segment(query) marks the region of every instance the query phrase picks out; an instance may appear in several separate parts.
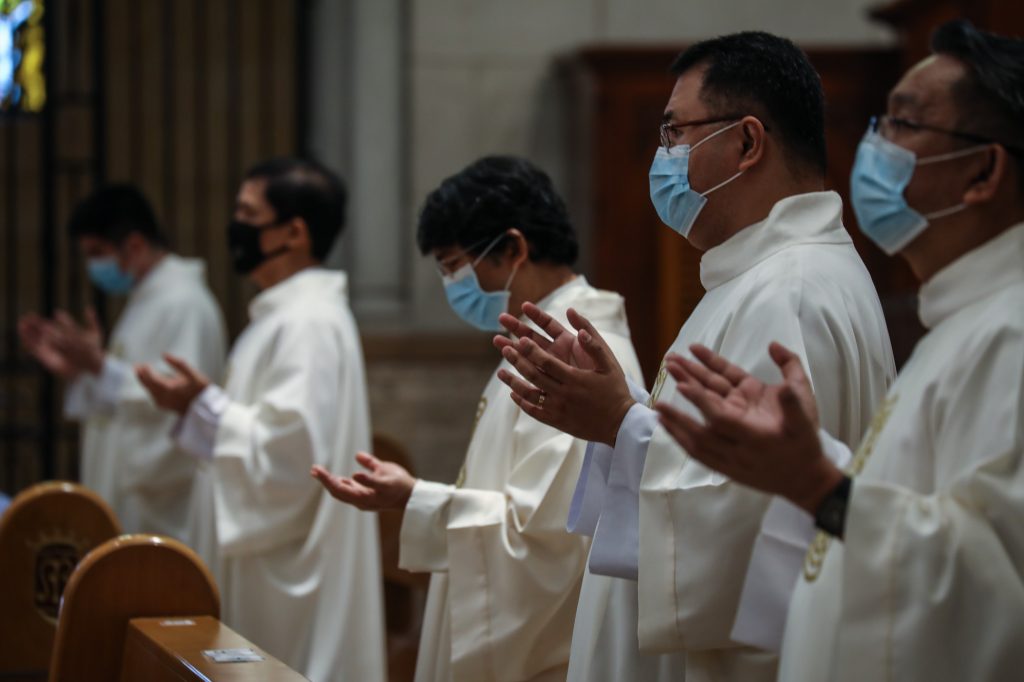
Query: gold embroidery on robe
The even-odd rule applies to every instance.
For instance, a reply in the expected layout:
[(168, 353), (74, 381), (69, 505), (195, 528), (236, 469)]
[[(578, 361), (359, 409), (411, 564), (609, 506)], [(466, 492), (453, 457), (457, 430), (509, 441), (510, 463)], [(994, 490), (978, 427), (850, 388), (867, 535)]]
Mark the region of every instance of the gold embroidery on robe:
[[(847, 474), (852, 477), (856, 477), (863, 469), (874, 448), (879, 437), (890, 417), (894, 406), (898, 399), (898, 395), (892, 395), (884, 400), (873, 418), (867, 435), (853, 457), (847, 470)], [(831, 536), (823, 531), (818, 531), (809, 547), (805, 558), (803, 576), (807, 582), (814, 582), (819, 575), (832, 540)]]
[[(486, 396), (481, 397), (475, 416), (473, 427), (470, 438), (470, 442), (472, 442), (476, 429), (483, 414), (488, 404)], [(460, 488), (464, 485), (466, 477), (466, 466), (464, 461), (461, 467), (455, 483), (455, 488)]]
[(648, 408), (653, 409), (660, 396), (668, 375), (667, 366), (664, 360), (663, 360), (659, 368), (653, 387), (646, 405)]

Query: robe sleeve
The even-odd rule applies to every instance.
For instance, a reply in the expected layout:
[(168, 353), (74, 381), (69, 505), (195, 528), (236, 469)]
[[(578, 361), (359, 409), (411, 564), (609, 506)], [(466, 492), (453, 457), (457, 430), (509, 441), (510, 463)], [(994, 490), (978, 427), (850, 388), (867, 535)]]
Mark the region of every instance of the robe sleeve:
[[(173, 438), (168, 437), (175, 423), (175, 416), (159, 408), (137, 378), (131, 364), (108, 353), (101, 374), (81, 379), (71, 387), (66, 398), (66, 409), (73, 406), (82, 419), (100, 415), (116, 421), (117, 436), (122, 443), (130, 444), (127, 456), (120, 461), (119, 486), (139, 494), (167, 495), (167, 490), (187, 488), (194, 474), (195, 464), (176, 450)], [(160, 372), (171, 372), (161, 357), (165, 352), (178, 356), (208, 376), (218, 377), (223, 367), (225, 339), (220, 317), (212, 303), (197, 301), (191, 296), (182, 295), (160, 303), (159, 313), (154, 312), (145, 318), (146, 325), (139, 320), (131, 327), (118, 332), (132, 337), (132, 346), (145, 350), (136, 360), (153, 364)]]
[[(764, 515), (744, 581), (743, 589), (731, 637), (734, 641), (777, 653), (781, 647), (789, 603), (808, 549), (816, 531), (813, 517), (784, 498), (774, 497)], [(837, 467), (846, 468), (851, 458), (850, 449), (821, 429), (819, 436), (824, 453)]]
[(319, 488), (308, 474), (312, 464), (328, 465), (339, 402), (347, 398), (339, 393), (343, 378), (324, 368), (346, 372), (339, 330), (329, 321), (316, 318), (313, 311), (283, 322), (256, 367), (235, 367), (233, 371), (257, 373), (250, 381), (261, 389), (256, 400), (250, 404), (228, 399), (222, 407), (217, 427), (213, 459), (215, 512), (218, 544), (225, 556), (239, 556), (263, 552), (304, 536), (317, 503)]
[[(617, 437), (615, 449), (602, 443), (588, 443), (583, 463), (571, 504), (566, 526), (569, 532), (590, 536), (594, 535), (605, 503), (608, 486), (608, 480), (614, 454), (617, 449), (625, 449), (627, 443), (633, 443), (649, 438), (650, 431), (633, 434), (628, 432), (635, 424), (635, 420), (624, 420)], [(626, 378), (633, 399), (639, 403), (646, 403), (650, 395), (632, 379)], [(642, 472), (642, 460), (640, 466)]]
[(938, 680), (992, 680), (1019, 679), (1024, 663), (1021, 635), (1024, 628), (1024, 453), (1024, 333), (1004, 331), (983, 348), (964, 344), (944, 374), (944, 379), (927, 398), (935, 403), (924, 408), (933, 431), (923, 430), (916, 450), (883, 455), (918, 458), (921, 466), (934, 465), (936, 488), (918, 491), (874, 478), (870, 465), (884, 453), (876, 449), (862, 475), (853, 480), (841, 560), (843, 608), (836, 640), (838, 679), (847, 679), (847, 671), (857, 670), (861, 679)]
[(100, 374), (96, 375), (87, 374), (76, 379), (69, 387), (65, 396), (64, 413), (67, 418), (75, 420), (83, 420), (97, 414), (109, 414), (115, 411), (119, 398), (120, 389), (132, 373), (131, 365), (121, 360), (107, 355), (104, 360)]
[(406, 508), (401, 533), (401, 566), (411, 571), (448, 571), (451, 616), (453, 672), (456, 679), (494, 679), (493, 661), (499, 660), (523, 672), (523, 680), (565, 660), (566, 652), (553, 652), (542, 644), (560, 628), (571, 627), (571, 623), (540, 620), (538, 628), (537, 613), (576, 599), (589, 540), (565, 532), (564, 521), (572, 487), (586, 444), (518, 413), (513, 431), (513, 465), (503, 490), (466, 489), (419, 481)]
[[(648, 651), (724, 649), (736, 646), (731, 633), (753, 547), (771, 497), (735, 483), (695, 461), (659, 426), (651, 437), (640, 493), (639, 634), (641, 648)], [(829, 328), (828, 305), (806, 299), (806, 286), (779, 286), (778, 282), (765, 284), (739, 303), (730, 324), (723, 330), (718, 352), (764, 382), (778, 383), (782, 374), (766, 352), (770, 340), (784, 344), (800, 358), (816, 390), (823, 425), (831, 428), (847, 391), (859, 389), (844, 384), (843, 349), (837, 348), (835, 331)], [(700, 420), (697, 409), (679, 394), (670, 378), (660, 395)], [(826, 377), (819, 392), (816, 377)]]
[(638, 402), (632, 406), (623, 421), (611, 457), (606, 490), (589, 563), (591, 572), (636, 581), (639, 547), (639, 488), (650, 438), (658, 423), (657, 412)]

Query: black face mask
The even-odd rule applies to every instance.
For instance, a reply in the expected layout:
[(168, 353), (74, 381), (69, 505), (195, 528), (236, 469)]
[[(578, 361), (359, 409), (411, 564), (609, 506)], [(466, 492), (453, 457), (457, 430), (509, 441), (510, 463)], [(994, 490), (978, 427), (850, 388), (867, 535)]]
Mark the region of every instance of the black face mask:
[(229, 252), (234, 268), (239, 274), (246, 275), (268, 260), (290, 250), (284, 245), (270, 253), (264, 253), (260, 246), (260, 235), (262, 231), (281, 225), (277, 222), (259, 225), (237, 220), (233, 220), (229, 223), (227, 232)]

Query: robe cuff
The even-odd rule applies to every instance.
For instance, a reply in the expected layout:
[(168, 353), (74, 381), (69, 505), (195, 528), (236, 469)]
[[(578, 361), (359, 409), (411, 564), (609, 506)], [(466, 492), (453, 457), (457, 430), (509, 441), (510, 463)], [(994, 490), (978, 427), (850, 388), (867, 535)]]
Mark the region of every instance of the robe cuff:
[(120, 399), (125, 382), (133, 371), (131, 366), (125, 361), (106, 355), (99, 375), (95, 379), (93, 395), (95, 411), (110, 412), (114, 411)]
[(605, 497), (613, 449), (605, 444), (590, 442), (587, 446), (581, 470), (572, 499), (566, 525), (566, 531), (586, 536), (593, 536), (597, 527)]
[(106, 354), (99, 374), (84, 372), (70, 385), (65, 395), (64, 416), (72, 420), (83, 420), (100, 413), (110, 414), (114, 412), (120, 399), (121, 390), (125, 380), (133, 371), (130, 365), (122, 360), (117, 359)]
[(179, 447), (198, 459), (209, 462), (213, 459), (218, 432), (222, 417), (230, 404), (230, 400), (225, 392), (218, 386), (210, 383), (192, 403), (183, 417), (179, 419), (172, 432), (172, 436)]
[[(775, 652), (780, 652), (790, 600), (800, 573), (807, 550), (816, 532), (813, 516), (785, 499), (774, 497), (765, 513), (747, 570), (736, 618), (730, 637), (736, 642)], [(821, 429), (818, 436), (824, 453), (837, 467), (844, 468), (851, 459), (850, 449)]]
[[(582, 467), (574, 492), (566, 525), (567, 531), (586, 536), (594, 536), (605, 500), (610, 469), (614, 449), (606, 444), (590, 442), (587, 447)], [(632, 397), (637, 403), (644, 404), (650, 396), (645, 389), (627, 377), (626, 381)]]
[(626, 382), (633, 400), (644, 405), (650, 399), (650, 395), (645, 388), (628, 377), (627, 376)]
[(96, 379), (93, 375), (83, 374), (70, 384), (65, 393), (63, 412), (65, 418), (70, 420), (81, 421), (87, 418), (95, 412), (95, 400), (94, 396)]
[(405, 508), (400, 533), (399, 567), (405, 570), (415, 572), (443, 572), (448, 570), (447, 529), (453, 495), (456, 487), (418, 479)]
[(595, 534), (589, 564), (592, 573), (637, 581), (639, 546), (639, 490), (649, 443), (658, 421), (657, 412), (637, 402), (628, 411), (619, 430), (611, 458), (606, 492)]

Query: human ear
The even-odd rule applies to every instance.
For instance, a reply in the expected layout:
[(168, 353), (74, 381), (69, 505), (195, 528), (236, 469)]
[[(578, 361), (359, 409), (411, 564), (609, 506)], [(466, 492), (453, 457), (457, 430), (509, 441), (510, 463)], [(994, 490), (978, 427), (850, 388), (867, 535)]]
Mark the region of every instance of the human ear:
[(992, 145), (985, 153), (983, 163), (969, 182), (968, 186), (963, 195), (963, 203), (969, 205), (991, 201), (997, 193), (1001, 184), (1007, 180), (1009, 175), (1008, 170), (1009, 154), (1001, 145)]
[(742, 151), (739, 170), (744, 171), (760, 162), (764, 154), (766, 139), (766, 131), (762, 122), (754, 116), (746, 116), (741, 122), (739, 127), (742, 134)]

